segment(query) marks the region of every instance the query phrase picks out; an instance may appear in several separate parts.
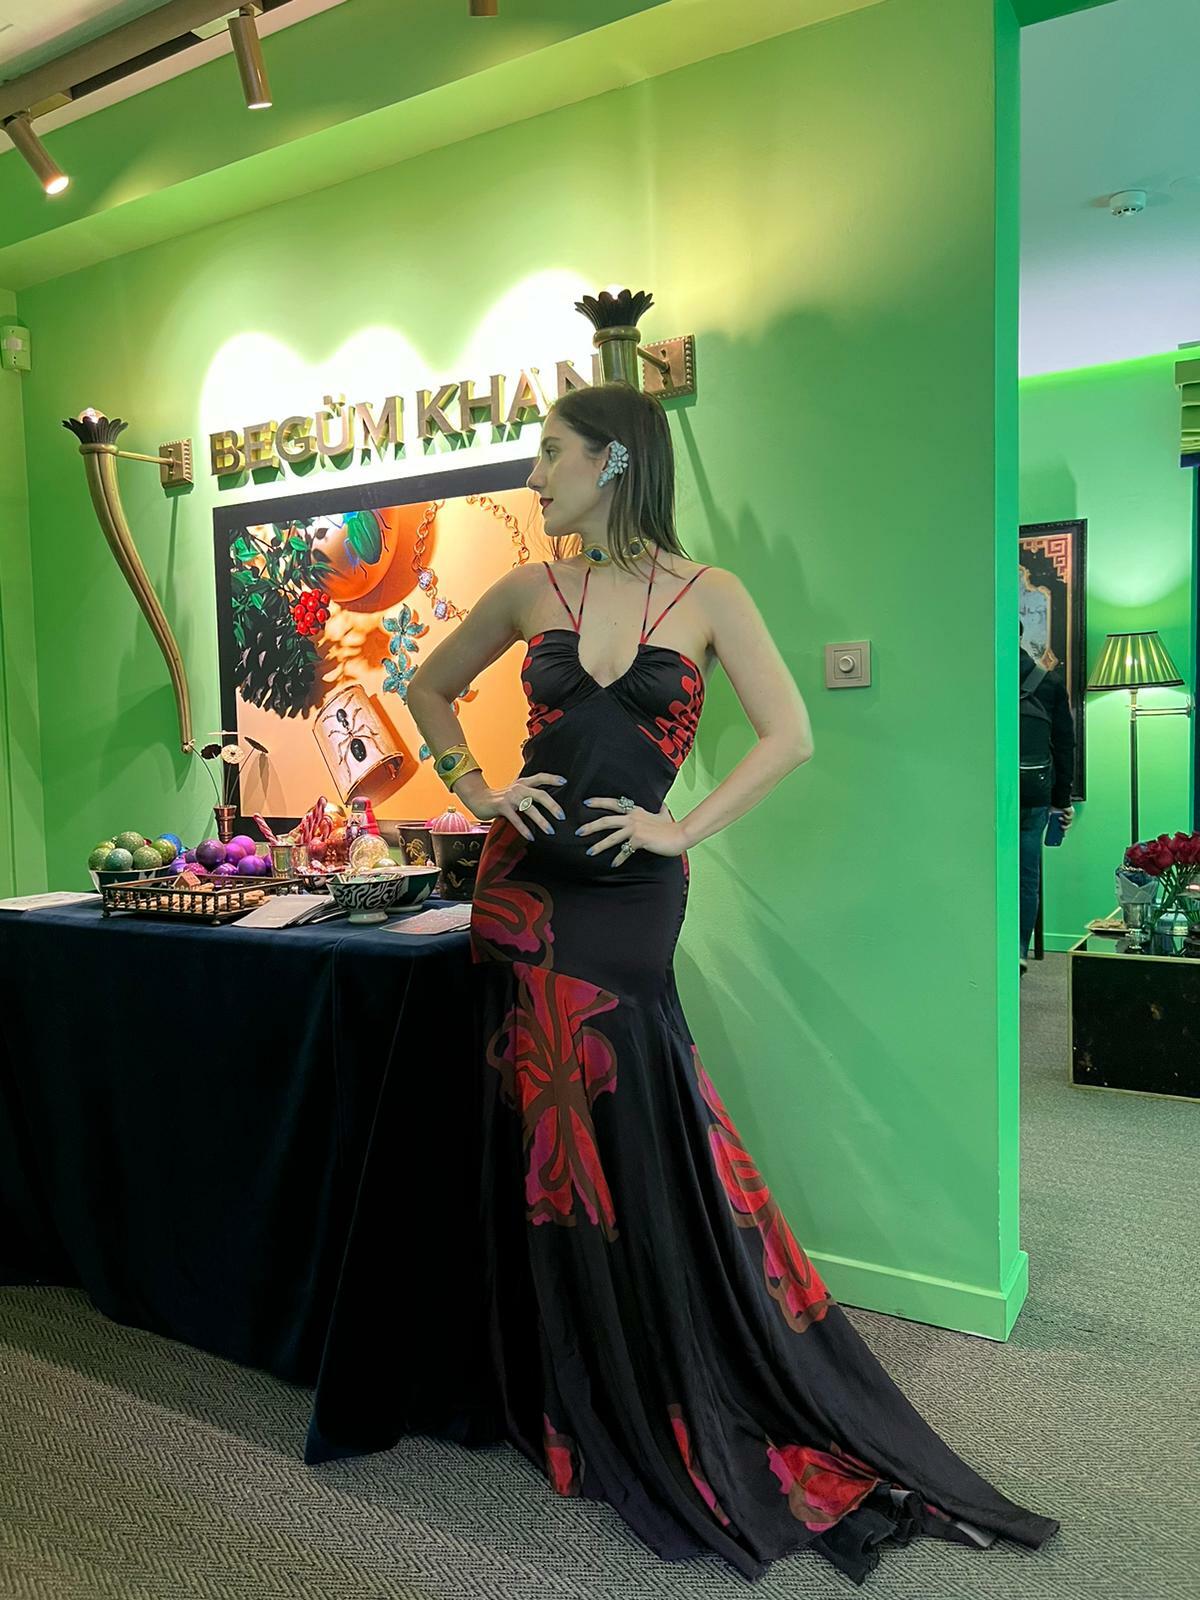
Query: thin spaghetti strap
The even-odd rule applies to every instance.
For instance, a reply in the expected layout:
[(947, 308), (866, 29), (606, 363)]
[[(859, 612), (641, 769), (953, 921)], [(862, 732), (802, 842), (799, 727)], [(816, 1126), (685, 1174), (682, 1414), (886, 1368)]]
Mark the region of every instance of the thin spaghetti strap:
[(652, 561), (652, 567), (646, 595), (642, 628), (639, 643), (645, 643), (648, 637), (646, 630), (650, 601), (656, 573), (658, 548), (656, 544)]
[[(548, 576), (559, 598), (571, 621), (573, 630), (578, 635), (582, 617), (582, 603), (578, 621), (563, 594), (549, 562), (543, 562)], [(584, 593), (586, 594), (586, 577), (585, 579)]]
[(691, 587), (710, 567), (706, 566), (700, 569), (683, 587), (664, 609), (648, 632), (643, 634), (643, 642), (649, 639), (660, 623), (672, 608), (688, 591)]
[(585, 572), (584, 584), (582, 589), (579, 609), (578, 620), (576, 627), (577, 634), (581, 629), (582, 621), (592, 567), (589, 565)]

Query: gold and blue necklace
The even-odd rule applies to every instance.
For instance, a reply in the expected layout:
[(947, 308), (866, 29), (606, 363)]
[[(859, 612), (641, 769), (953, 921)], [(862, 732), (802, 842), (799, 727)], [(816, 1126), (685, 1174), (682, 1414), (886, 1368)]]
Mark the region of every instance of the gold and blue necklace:
[[(610, 552), (602, 546), (597, 544), (590, 546), (584, 546), (581, 552), (586, 561), (595, 566), (601, 566), (613, 563), (613, 558)], [(648, 541), (641, 539), (633, 539), (629, 547), (629, 554), (632, 559), (639, 559), (649, 548)]]

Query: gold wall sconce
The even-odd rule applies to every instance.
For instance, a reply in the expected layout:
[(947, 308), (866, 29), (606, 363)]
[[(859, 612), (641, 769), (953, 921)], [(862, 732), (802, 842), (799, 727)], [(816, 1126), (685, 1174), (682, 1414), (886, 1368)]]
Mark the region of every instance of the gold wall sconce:
[(188, 683), (181, 656), (162, 607), (146, 573), (135, 544), (121, 502), (116, 469), (117, 458), (160, 464), (160, 478), (164, 489), (193, 484), (191, 440), (179, 440), (160, 445), (160, 454), (152, 456), (119, 449), (115, 442), (128, 425), (122, 419), (111, 419), (89, 406), (75, 418), (64, 419), (62, 425), (76, 435), (85, 464), (89, 491), (103, 534), (152, 631), (167, 664), (178, 712), (181, 748), (186, 754), (194, 751)]
[(594, 325), (593, 344), (598, 352), (604, 382), (621, 381), (661, 399), (696, 394), (695, 343), (693, 334), (643, 346), (638, 323), (653, 304), (653, 296), (644, 291), (602, 290), (598, 297), (586, 296), (574, 307)]

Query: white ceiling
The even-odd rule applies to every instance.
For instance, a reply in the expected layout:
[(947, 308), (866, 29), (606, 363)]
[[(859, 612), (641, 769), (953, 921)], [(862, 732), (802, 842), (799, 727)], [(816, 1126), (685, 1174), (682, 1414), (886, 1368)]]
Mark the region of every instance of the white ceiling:
[[(165, 0), (0, 0), (0, 79), (10, 79), (120, 26), (157, 8)], [(230, 4), (230, 11), (237, 10), (237, 4)]]
[[(1200, 0), (1118, 0), (1108, 5), (1028, 28), (1022, 34), (1022, 226), (1021, 371), (1028, 374), (1072, 368), (1165, 351), (1200, 338)], [(1131, 187), (1148, 191), (1147, 210), (1136, 216), (1114, 219), (1107, 205), (1109, 194)]]

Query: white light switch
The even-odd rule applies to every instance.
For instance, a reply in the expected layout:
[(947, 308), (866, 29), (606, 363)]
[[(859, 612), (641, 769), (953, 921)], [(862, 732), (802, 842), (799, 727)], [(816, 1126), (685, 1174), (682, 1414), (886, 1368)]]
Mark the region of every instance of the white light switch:
[(826, 687), (833, 688), (870, 686), (871, 678), (869, 641), (826, 645)]

